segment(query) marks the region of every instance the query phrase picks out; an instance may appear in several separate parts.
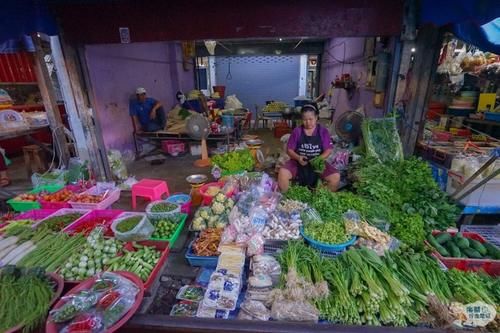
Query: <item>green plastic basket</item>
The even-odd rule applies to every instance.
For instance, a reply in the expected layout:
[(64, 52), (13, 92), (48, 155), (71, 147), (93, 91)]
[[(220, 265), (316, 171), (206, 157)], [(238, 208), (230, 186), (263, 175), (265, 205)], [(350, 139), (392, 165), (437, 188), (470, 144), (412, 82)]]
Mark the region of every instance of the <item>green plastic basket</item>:
[[(22, 212), (39, 209), (41, 208), (41, 204), (37, 201), (16, 201), (14, 197), (6, 202), (11, 206), (14, 211), (18, 212)], [(58, 184), (54, 184), (48, 185), (41, 185), (26, 193), (29, 194), (37, 194), (44, 191), (46, 192), (53, 193), (58, 191), (64, 187), (64, 185)]]
[(169, 247), (172, 248), (180, 235), (182, 231), (188, 216), (187, 214), (180, 214), (181, 216), (180, 220), (176, 229), (171, 237), (167, 239), (163, 238), (150, 238), (150, 240), (161, 241), (168, 241), (169, 243)]

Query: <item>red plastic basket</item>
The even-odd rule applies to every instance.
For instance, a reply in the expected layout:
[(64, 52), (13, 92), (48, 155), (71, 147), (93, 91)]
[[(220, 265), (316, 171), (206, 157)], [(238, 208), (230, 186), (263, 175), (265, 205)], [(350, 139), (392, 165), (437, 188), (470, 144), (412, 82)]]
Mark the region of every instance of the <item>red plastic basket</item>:
[[(157, 263), (151, 272), (148, 278), (144, 283), (144, 288), (148, 291), (154, 282), (157, 275), (159, 274), (167, 259), (170, 251), (169, 242), (163, 241), (145, 240), (147, 241), (141, 241), (136, 243), (145, 246), (154, 246), (156, 249), (161, 251), (161, 255)], [(65, 284), (72, 286), (79, 284), (82, 281), (73, 281), (65, 280)], [(126, 245), (128, 249), (132, 249), (132, 247)]]
[(213, 199), (213, 197), (206, 193), (209, 187), (218, 187), (222, 189), (224, 185), (224, 183), (220, 182), (212, 182), (206, 184), (201, 187), (200, 186), (199, 192), (201, 195), (203, 199), (202, 202), (202, 204), (206, 206), (211, 204)]
[(181, 141), (177, 140), (165, 140), (163, 141), (162, 142), (162, 149), (166, 152), (173, 156), (176, 156), (180, 154), (185, 152), (185, 143)]
[[(144, 295), (144, 286), (141, 280), (138, 276), (134, 274), (129, 272), (125, 272), (117, 271), (116, 273), (132, 281), (139, 289), (139, 291), (136, 296), (136, 300), (134, 304), (128, 312), (117, 322), (112, 326), (105, 331), (108, 333), (113, 332), (117, 330), (127, 322), (138, 309), (142, 302)], [(79, 293), (77, 292), (88, 289), (92, 286), (96, 279), (96, 276), (95, 276), (80, 283), (71, 289), (67, 294), (67, 295)], [(50, 333), (56, 333), (60, 331), (59, 325), (56, 324), (51, 320), (50, 315), (47, 319), (45, 328), (45, 332)], [(61, 299), (54, 305), (53, 309), (59, 308), (65, 304), (65, 300)]]
[(150, 275), (144, 284), (144, 288), (149, 291), (155, 280), (158, 274), (161, 272), (162, 268), (165, 264), (168, 257), (170, 251), (170, 247), (169, 242), (161, 241), (145, 240), (147, 241), (143, 241), (137, 242), (141, 245), (146, 246), (154, 246), (158, 250), (162, 251), (161, 255), (157, 263), (153, 269)]
[(103, 221), (103, 225), (106, 226), (105, 236), (113, 236), (113, 233), (111, 229), (111, 224), (117, 216), (124, 212), (121, 210), (94, 210), (87, 214), (88, 215), (83, 216), (71, 224), (66, 227), (63, 232), (70, 234), (76, 230), (81, 226), (91, 221), (94, 221), (93, 225), (87, 230), (86, 234), (90, 233), (98, 224), (97, 223), (99, 219)]
[[(484, 259), (458, 258), (447, 257), (443, 257), (439, 252), (435, 251), (433, 253), (438, 259), (444, 263), (446, 267), (450, 269), (454, 268), (465, 271), (475, 271), (484, 270), (488, 274), (494, 276), (500, 276), (500, 260)], [(468, 232), (463, 232), (462, 235), (466, 238), (473, 239), (485, 244), (486, 240), (482, 236), (476, 233)], [(442, 232), (436, 230), (432, 232), (433, 236)], [(426, 240), (425, 242), (426, 244), (432, 247)], [(453, 235), (457, 232), (448, 232)]]
[[(50, 306), (54, 305), (59, 299), (60, 298), (63, 291), (64, 286), (64, 282), (63, 278), (59, 275), (55, 273), (49, 272), (45, 273), (54, 283), (55, 284), (53, 296), (49, 305)], [(7, 330), (3, 333), (8, 333), (21, 332), (24, 326), (23, 325), (19, 325), (15, 327)]]

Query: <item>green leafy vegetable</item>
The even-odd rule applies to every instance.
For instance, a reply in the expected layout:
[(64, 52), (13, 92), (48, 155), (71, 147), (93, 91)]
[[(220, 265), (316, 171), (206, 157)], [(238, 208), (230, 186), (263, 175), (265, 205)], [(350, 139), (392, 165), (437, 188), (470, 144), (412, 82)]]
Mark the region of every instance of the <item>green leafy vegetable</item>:
[(252, 155), (248, 149), (244, 149), (242, 150), (237, 150), (220, 155), (216, 155), (211, 158), (213, 164), (217, 165), (224, 170), (231, 172), (240, 171), (249, 171), (253, 170), (255, 162)]
[(310, 163), (314, 171), (315, 172), (320, 174), (324, 172), (326, 166), (326, 162), (325, 161), (321, 156), (317, 156), (310, 161)]
[(327, 244), (340, 244), (344, 243), (352, 237), (347, 235), (343, 223), (333, 222), (313, 222), (307, 223), (304, 227), (304, 232), (306, 236), (316, 241)]
[(363, 137), (365, 142), (367, 155), (376, 158), (379, 162), (396, 161), (400, 161), (404, 158), (402, 146), (400, 138), (396, 126), (395, 118), (383, 118), (375, 119), (365, 118), (362, 124), (362, 129)]
[(357, 180), (354, 185), (358, 193), (384, 204), (395, 210), (411, 215), (416, 214), (421, 215), (424, 221), (426, 231), (437, 229), (441, 230), (454, 225), (460, 211), (457, 206), (452, 203), (445, 192), (441, 191), (432, 177), (431, 171), (427, 163), (419, 159), (413, 157), (403, 161), (391, 161), (381, 164), (369, 159), (365, 160), (355, 173)]

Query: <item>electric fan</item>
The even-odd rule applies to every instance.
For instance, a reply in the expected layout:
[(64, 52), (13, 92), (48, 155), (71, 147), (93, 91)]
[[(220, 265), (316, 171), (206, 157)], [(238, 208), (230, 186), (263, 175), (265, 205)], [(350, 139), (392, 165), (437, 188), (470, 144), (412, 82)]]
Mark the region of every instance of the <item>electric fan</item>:
[(210, 133), (210, 124), (207, 118), (199, 114), (195, 114), (190, 116), (187, 120), (186, 127), (187, 132), (192, 139), (197, 140), (201, 140), (201, 159), (195, 161), (194, 164), (197, 167), (207, 167), (211, 165), (211, 162), (208, 156), (208, 152), (206, 139)]
[(335, 125), (335, 130), (337, 135), (345, 141), (351, 143), (357, 143), (361, 135), (361, 126), (364, 116), (363, 114), (357, 111), (347, 111), (338, 118)]

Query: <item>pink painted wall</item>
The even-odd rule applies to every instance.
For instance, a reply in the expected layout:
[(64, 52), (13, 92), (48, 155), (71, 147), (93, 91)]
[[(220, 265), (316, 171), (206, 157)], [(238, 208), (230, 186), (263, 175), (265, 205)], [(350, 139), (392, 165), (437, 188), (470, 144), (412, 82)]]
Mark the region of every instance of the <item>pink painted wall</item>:
[(167, 111), (176, 104), (175, 95), (178, 89), (188, 91), (194, 88), (194, 76), (192, 68), (187, 72), (183, 70), (180, 43), (172, 42), (155, 42), (149, 43), (114, 44), (87, 45), (84, 49), (90, 78), (92, 84), (95, 110), (103, 131), (103, 137), (106, 147), (120, 149), (131, 148), (133, 144), (131, 120), (129, 116), (129, 99), (134, 96), (136, 87), (140, 86), (146, 89), (149, 96), (159, 100)]
[[(353, 79), (357, 83), (357, 87), (351, 99), (348, 98), (347, 90), (341, 89), (334, 89), (330, 103), (331, 107), (336, 108), (335, 119), (339, 117), (344, 112), (357, 109), (360, 105), (364, 105), (366, 114), (371, 117), (380, 117), (383, 113), (383, 109), (373, 107), (373, 91), (365, 88), (367, 76), (367, 64), (363, 57), (365, 38), (359, 37), (351, 37), (349, 38), (331, 38), (325, 45), (325, 50), (322, 59), (320, 78), (320, 91), (327, 93), (330, 86), (330, 82), (335, 80), (336, 76), (340, 78), (342, 73), (349, 73)], [(344, 66), (340, 61), (344, 62)]]

